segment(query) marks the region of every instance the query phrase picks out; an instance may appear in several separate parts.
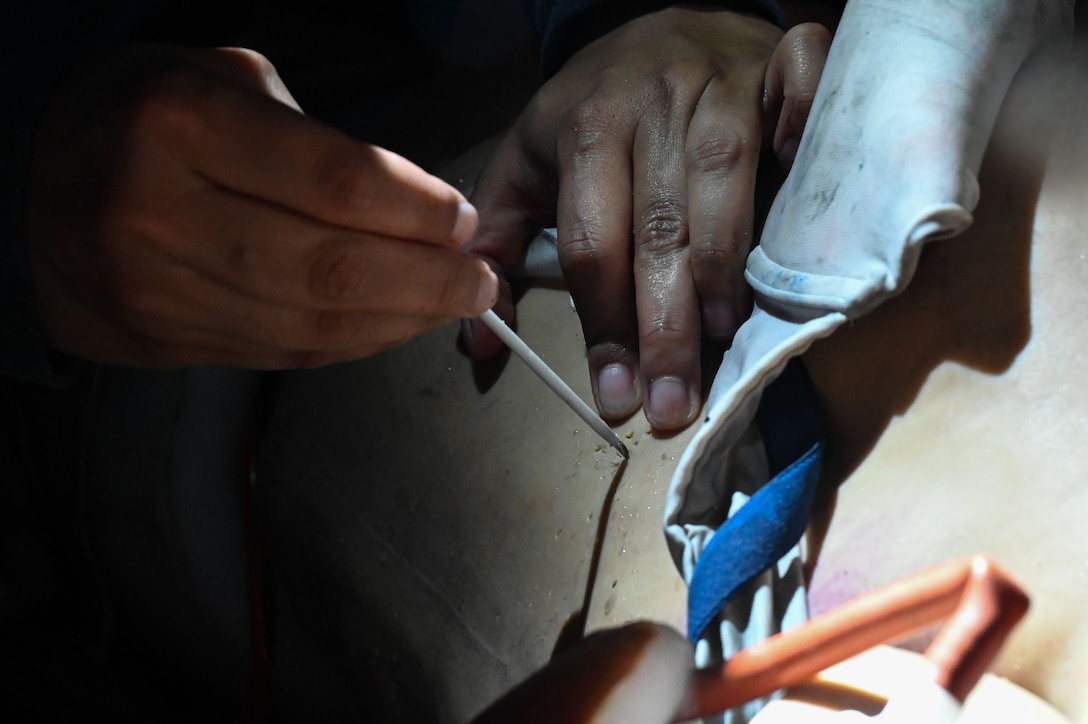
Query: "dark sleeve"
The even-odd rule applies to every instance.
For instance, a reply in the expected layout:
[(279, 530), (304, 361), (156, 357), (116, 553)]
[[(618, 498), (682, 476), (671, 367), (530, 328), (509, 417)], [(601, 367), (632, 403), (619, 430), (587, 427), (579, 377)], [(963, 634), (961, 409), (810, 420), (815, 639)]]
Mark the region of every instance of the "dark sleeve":
[[(545, 77), (554, 74), (570, 56), (587, 43), (630, 19), (676, 4), (678, 0), (529, 0), (533, 21), (542, 43), (542, 67)], [(698, 0), (698, 4), (720, 7), (761, 16), (781, 27), (787, 26), (785, 16), (778, 0)]]
[(67, 51), (47, 46), (16, 48), (8, 45), (0, 59), (0, 97), (5, 99), (0, 126), (0, 271), (0, 375), (57, 387), (65, 386), (73, 379), (79, 365), (75, 360), (51, 349), (45, 339), (39, 320), (29, 268), (28, 255), (22, 227), (22, 203), (34, 130), (54, 88), (69, 68), (72, 58)]
[(13, 35), (0, 45), (0, 98), (4, 99), (0, 112), (0, 375), (60, 388), (71, 382), (80, 367), (80, 362), (51, 348), (46, 340), (39, 319), (29, 267), (27, 246), (23, 230), (22, 205), (35, 129), (56, 86), (81, 57), (126, 39), (162, 4), (161, 0), (105, 0), (96, 3), (76, 2), (43, 2), (26, 4), (18, 15), (8, 18), (8, 31)]

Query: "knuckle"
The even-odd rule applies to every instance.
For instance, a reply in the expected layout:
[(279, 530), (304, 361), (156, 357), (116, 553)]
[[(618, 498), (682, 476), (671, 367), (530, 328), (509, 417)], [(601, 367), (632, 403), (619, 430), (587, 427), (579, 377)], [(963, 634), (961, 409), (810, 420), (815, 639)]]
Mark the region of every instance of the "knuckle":
[(577, 156), (592, 154), (602, 147), (604, 140), (614, 132), (615, 109), (612, 103), (597, 97), (591, 97), (576, 104), (570, 113), (567, 123), (569, 137), (571, 141), (571, 152)]
[(662, 311), (650, 317), (640, 333), (640, 345), (645, 348), (650, 347), (670, 347), (684, 339), (687, 331), (681, 326), (673, 316)]
[(335, 253), (322, 256), (310, 267), (309, 288), (316, 297), (330, 301), (344, 301), (357, 295), (359, 291), (367, 285), (368, 270), (356, 257), (346, 250), (341, 250)]
[(598, 223), (585, 220), (580, 220), (571, 225), (565, 237), (561, 239), (558, 250), (564, 268), (570, 270), (579, 270), (598, 266), (607, 255), (606, 250), (604, 230)]
[(642, 252), (652, 255), (672, 252), (686, 243), (688, 234), (686, 213), (682, 203), (673, 198), (664, 198), (654, 202), (643, 215), (634, 241)]
[(676, 106), (686, 84), (684, 78), (686, 69), (682, 66), (672, 66), (662, 74), (657, 76), (645, 86), (642, 96), (643, 107), (655, 108), (657, 113), (666, 113)]
[(698, 173), (707, 174), (718, 174), (729, 171), (746, 162), (755, 152), (753, 145), (734, 129), (720, 128), (709, 137), (701, 139), (690, 148), (687, 154), (688, 165)]

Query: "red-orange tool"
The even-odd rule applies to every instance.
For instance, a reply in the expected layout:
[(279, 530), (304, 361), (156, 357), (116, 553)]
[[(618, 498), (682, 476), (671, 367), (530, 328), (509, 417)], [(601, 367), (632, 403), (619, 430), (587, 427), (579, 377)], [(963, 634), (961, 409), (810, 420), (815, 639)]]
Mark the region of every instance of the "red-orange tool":
[(740, 652), (717, 668), (698, 670), (693, 677), (686, 701), (674, 720), (683, 721), (713, 715), (776, 691), (802, 684), (826, 668), (880, 644), (892, 642), (945, 619), (945, 623), (924, 654), (936, 669), (936, 683), (962, 703), (992, 662), (1008, 635), (1025, 614), (1029, 604), (1025, 590), (997, 563), (985, 556), (978, 555), (950, 561), (879, 588)]

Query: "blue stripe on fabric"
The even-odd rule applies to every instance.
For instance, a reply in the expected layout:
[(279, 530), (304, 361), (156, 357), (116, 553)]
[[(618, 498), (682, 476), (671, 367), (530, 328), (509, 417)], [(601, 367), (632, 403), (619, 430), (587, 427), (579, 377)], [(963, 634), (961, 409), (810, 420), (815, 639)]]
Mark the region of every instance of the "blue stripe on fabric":
[(688, 606), (688, 637), (694, 643), (736, 593), (748, 582), (774, 565), (799, 541), (807, 526), (819, 478), (822, 455), (821, 427), (807, 378), (799, 360), (789, 364), (781, 376), (765, 390), (756, 419), (762, 434), (772, 478), (714, 533), (698, 561), (689, 583)]

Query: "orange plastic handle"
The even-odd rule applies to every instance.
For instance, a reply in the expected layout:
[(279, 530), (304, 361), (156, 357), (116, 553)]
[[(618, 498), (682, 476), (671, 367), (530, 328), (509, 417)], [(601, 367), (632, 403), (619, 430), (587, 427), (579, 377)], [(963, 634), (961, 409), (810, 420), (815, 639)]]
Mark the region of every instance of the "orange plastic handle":
[(1030, 602), (1023, 588), (998, 564), (986, 556), (976, 555), (947, 562), (874, 590), (806, 622), (741, 651), (718, 668), (696, 671), (685, 703), (674, 721), (682, 721), (710, 716), (781, 689), (802, 684), (820, 671), (877, 645), (890, 642), (946, 619), (924, 656), (937, 667), (937, 683), (962, 702), (981, 678), (1008, 636), (1027, 611)]

